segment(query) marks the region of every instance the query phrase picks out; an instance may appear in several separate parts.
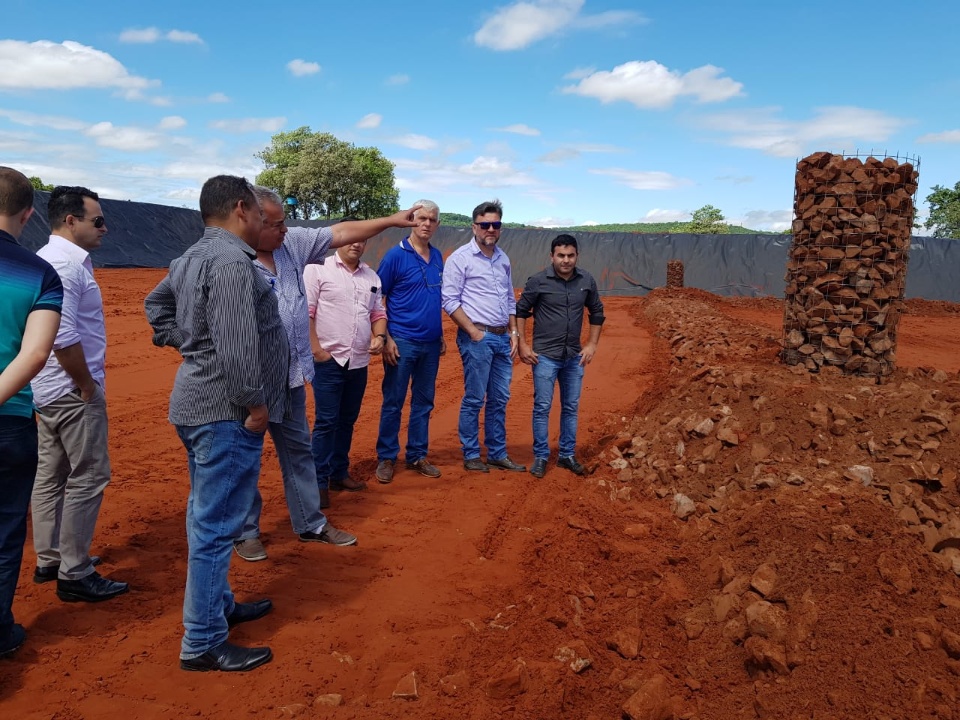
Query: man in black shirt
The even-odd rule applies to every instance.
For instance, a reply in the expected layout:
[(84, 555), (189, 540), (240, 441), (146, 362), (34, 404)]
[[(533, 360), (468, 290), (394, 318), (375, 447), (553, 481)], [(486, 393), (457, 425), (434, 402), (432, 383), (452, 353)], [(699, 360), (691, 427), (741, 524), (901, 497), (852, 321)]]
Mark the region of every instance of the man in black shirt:
[[(578, 407), (584, 369), (594, 356), (604, 320), (603, 307), (593, 276), (577, 267), (578, 245), (574, 236), (560, 234), (551, 242), (551, 266), (529, 278), (517, 306), (516, 315), (519, 334), (519, 356), (522, 361), (532, 366), (534, 382), (533, 435), (535, 460), (530, 471), (536, 477), (544, 477), (550, 452), (548, 442), (548, 424), (555, 384), (559, 381), (561, 408), (558, 465), (580, 475), (586, 474), (585, 468), (575, 457)], [(588, 341), (582, 347), (580, 341), (584, 310), (588, 311), (590, 328)], [(534, 317), (533, 348), (526, 342), (525, 325), (528, 317)]]

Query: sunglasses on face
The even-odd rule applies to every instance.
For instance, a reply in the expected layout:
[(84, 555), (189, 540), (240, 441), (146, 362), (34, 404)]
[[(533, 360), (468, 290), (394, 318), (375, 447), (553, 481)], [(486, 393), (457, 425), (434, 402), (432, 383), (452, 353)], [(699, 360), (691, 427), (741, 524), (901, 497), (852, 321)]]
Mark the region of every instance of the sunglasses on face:
[(493, 221), (491, 222), (476, 222), (475, 224), (482, 230), (494, 229), (495, 230), (500, 230), (502, 225), (502, 221)]
[(86, 218), (82, 216), (73, 216), (78, 220), (89, 220), (93, 225), (96, 229), (100, 229), (104, 227), (105, 223), (105, 218), (102, 216), (96, 216), (92, 218)]

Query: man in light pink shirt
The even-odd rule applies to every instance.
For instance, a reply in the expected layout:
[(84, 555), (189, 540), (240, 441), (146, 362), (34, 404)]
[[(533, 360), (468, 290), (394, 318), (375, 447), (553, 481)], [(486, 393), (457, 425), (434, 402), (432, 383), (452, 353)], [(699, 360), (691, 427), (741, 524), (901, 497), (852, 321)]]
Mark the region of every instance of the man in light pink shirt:
[(308, 265), (303, 273), (309, 314), (313, 321), (311, 343), (314, 359), (314, 376), (315, 422), (312, 437), (312, 449), (321, 495), (327, 498), (330, 490), (361, 491), (366, 484), (349, 476), (349, 457), (354, 425), (358, 417), (367, 382), (367, 373), (370, 356), (381, 353), (386, 336), (386, 314), (383, 303), (380, 277), (360, 259), (367, 245), (364, 241), (341, 247), (321, 265)]

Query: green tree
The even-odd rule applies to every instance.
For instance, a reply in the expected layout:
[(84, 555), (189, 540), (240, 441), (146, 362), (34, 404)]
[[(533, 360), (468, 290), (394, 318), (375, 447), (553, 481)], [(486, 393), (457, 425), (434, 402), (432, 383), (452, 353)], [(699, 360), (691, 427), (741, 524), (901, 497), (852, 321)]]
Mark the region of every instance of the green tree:
[(315, 133), (305, 126), (292, 131), (273, 135), (270, 146), (256, 155), (267, 167), (256, 178), (258, 184), (273, 188), (284, 197), (293, 196), (297, 201), (298, 213), (304, 217), (348, 217), (367, 218), (388, 215), (398, 210), (399, 193), (395, 185), (394, 166), (378, 149), (371, 147), (357, 147), (328, 133)]
[(31, 176), (29, 179), (34, 189), (44, 191), (51, 192), (55, 186), (51, 184), (47, 184), (42, 181), (42, 179), (37, 176)]
[(925, 197), (930, 209), (928, 218), (923, 226), (927, 229), (934, 229), (933, 237), (944, 238), (953, 238), (960, 239), (960, 182), (957, 182), (952, 190), (936, 184), (933, 188), (933, 192)]
[(688, 226), (688, 232), (695, 234), (724, 234), (728, 233), (729, 228), (721, 211), (717, 208), (708, 204), (696, 210), (692, 214), (692, 219)]

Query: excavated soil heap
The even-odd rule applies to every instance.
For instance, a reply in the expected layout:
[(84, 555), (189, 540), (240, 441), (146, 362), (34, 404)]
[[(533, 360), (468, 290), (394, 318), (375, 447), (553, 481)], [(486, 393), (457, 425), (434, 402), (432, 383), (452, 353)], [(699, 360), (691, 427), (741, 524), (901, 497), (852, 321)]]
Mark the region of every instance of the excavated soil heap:
[[(49, 586), (31, 583), (34, 556), (28, 540), (14, 612), (29, 631), (28, 643), (13, 659), (0, 662), (0, 714), (5, 718), (421, 718), (926, 718), (954, 718), (960, 671), (960, 597), (956, 474), (960, 425), (960, 316), (953, 305), (908, 302), (900, 327), (898, 370), (880, 384), (826, 370), (816, 375), (777, 362), (783, 304), (774, 300), (725, 300), (695, 290), (658, 291), (645, 298), (609, 298), (601, 347), (584, 380), (579, 452), (594, 472), (584, 479), (550, 466), (545, 479), (503, 472), (480, 475), (462, 472), (456, 432), (462, 373), (455, 351), (442, 359), (430, 454), (444, 476), (434, 481), (401, 469), (392, 485), (334, 495), (330, 519), (361, 538), (356, 549), (298, 543), (286, 517), (275, 454), (268, 440), (261, 483), (265, 504), (262, 526), (269, 560), (251, 564), (234, 557), (230, 578), (241, 600), (271, 596), (275, 612), (232, 633), (238, 644), (270, 644), (275, 661), (249, 674), (187, 674), (176, 667), (186, 550), (183, 513), (188, 490), (183, 449), (164, 418), (178, 355), (152, 347), (141, 300), (163, 274), (155, 271), (98, 271), (108, 313), (108, 394), (114, 479), (105, 499), (93, 550), (103, 557), (102, 573), (131, 582), (130, 594), (99, 605), (62, 604)], [(530, 369), (516, 365), (508, 414), (509, 455), (530, 463)], [(354, 445), (354, 475), (372, 480), (381, 370), (374, 362)]]

